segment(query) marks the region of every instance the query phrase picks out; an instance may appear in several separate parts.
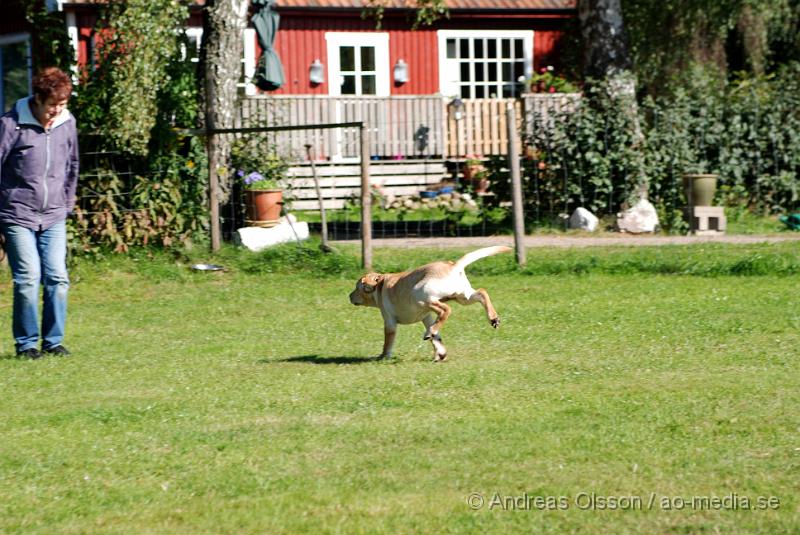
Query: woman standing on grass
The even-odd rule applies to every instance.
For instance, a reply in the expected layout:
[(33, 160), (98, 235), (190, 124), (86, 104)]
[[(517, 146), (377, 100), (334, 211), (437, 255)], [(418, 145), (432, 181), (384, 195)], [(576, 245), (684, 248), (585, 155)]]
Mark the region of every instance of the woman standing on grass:
[[(72, 89), (72, 84), (68, 75), (54, 66), (41, 71), (33, 80), (33, 95), (19, 100), (11, 110), (0, 118), (0, 230), (3, 235), (14, 282), (13, 327), (17, 355), (35, 360), (45, 354), (70, 355), (63, 345), (69, 283), (66, 265), (66, 217), (74, 208), (79, 166), (76, 121), (66, 108)], [(43, 312), (41, 327), (41, 353), (38, 348), (40, 336), (38, 306), (40, 281), (44, 285)]]

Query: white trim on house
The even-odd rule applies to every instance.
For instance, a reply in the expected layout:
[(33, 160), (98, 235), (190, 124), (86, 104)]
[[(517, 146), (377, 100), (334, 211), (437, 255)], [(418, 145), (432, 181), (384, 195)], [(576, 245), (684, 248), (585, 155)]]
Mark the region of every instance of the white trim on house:
[[(79, 33), (77, 25), (76, 16), (73, 11), (68, 11), (65, 15), (66, 26), (68, 35), (74, 54), (74, 58), (78, 59), (79, 49)], [(77, 85), (79, 79), (78, 74), (78, 66), (76, 61), (71, 67), (73, 83), (73, 85)], [(87, 58), (87, 62), (91, 60), (93, 58)], [(61, 8), (61, 3), (59, 3), (59, 8)]]
[[(533, 76), (533, 54), (534, 34), (533, 30), (438, 30), (437, 34), (439, 54), (440, 92), (445, 96), (468, 98), (482, 98), (511, 96), (503, 92), (509, 90), (508, 85), (518, 82), (520, 76), (527, 78)], [(455, 57), (448, 57), (448, 39), (455, 40)], [(461, 57), (461, 42), (466, 39), (466, 57)], [(516, 44), (521, 40), (522, 50), (517, 50)], [(504, 51), (507, 41), (511, 51)], [(462, 75), (462, 67), (467, 71)], [(510, 74), (503, 69), (510, 69)], [(490, 50), (494, 52), (491, 56)]]
[(248, 28), (244, 30), (244, 76), (245, 84), (244, 86), (245, 94), (249, 96), (257, 94), (257, 88), (252, 82), (256, 69), (256, 29)]
[(353, 46), (357, 48), (364, 47), (375, 47), (375, 71), (364, 71), (360, 65), (360, 54), (356, 54), (355, 80), (356, 94), (363, 94), (361, 77), (360, 73), (375, 74), (375, 96), (390, 96), (389, 41), (389, 34), (384, 32), (326, 32), (325, 36), (327, 52), (329, 95), (338, 96), (342, 94), (342, 85), (344, 80), (340, 63), (340, 56), (339, 51), (341, 47)]
[[(247, 96), (257, 95), (257, 88), (251, 81), (255, 74), (257, 62), (256, 53), (256, 48), (257, 38), (255, 29), (249, 28), (245, 28), (242, 33), (243, 45), (243, 52), (241, 73), (244, 81), (236, 84), (238, 88), (244, 91)], [(199, 27), (187, 27), (183, 30), (186, 36), (190, 38), (190, 42), (195, 43), (196, 49), (191, 53), (182, 46), (181, 53), (182, 59), (186, 60), (187, 56), (194, 63), (199, 62), (199, 55), (202, 44), (203, 32), (203, 28)]]

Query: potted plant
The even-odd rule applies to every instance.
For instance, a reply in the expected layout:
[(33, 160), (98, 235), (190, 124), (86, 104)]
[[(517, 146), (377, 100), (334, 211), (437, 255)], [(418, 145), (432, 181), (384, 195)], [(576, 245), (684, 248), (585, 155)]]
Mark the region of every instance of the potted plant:
[(274, 226), (279, 223), (281, 211), (284, 201), (285, 175), (288, 168), (288, 162), (274, 151), (274, 147), (269, 146), (257, 137), (240, 139), (234, 142), (231, 148), (231, 156), (236, 176), (241, 180), (247, 224), (251, 226), (268, 227)]
[(690, 166), (683, 175), (683, 185), (688, 205), (691, 206), (712, 206), (717, 186), (718, 176), (716, 173), (701, 172), (707, 168), (701, 164), (697, 166)]
[(576, 85), (568, 81), (560, 75), (556, 75), (552, 66), (547, 66), (540, 69), (538, 74), (535, 74), (525, 82), (530, 91), (534, 93), (575, 93), (580, 90)]
[(488, 171), (484, 165), (480, 155), (468, 155), (465, 160), (462, 169), (462, 174), (465, 180), (465, 184), (470, 186), (477, 193), (485, 193), (489, 186)]

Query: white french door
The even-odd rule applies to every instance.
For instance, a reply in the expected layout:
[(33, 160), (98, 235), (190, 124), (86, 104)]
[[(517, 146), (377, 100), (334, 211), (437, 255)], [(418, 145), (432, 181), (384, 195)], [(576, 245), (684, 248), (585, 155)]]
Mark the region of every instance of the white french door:
[[(337, 97), (358, 96), (388, 97), (390, 93), (389, 55), (389, 33), (361, 32), (326, 32), (325, 37), (327, 43), (329, 95)], [(334, 110), (335, 122), (344, 122), (367, 121), (371, 129), (375, 132), (380, 128), (380, 102), (368, 99), (348, 98), (335, 99)], [(337, 150), (331, 156), (338, 160), (356, 158), (360, 149), (358, 145), (358, 132), (353, 129), (348, 130), (336, 129)]]
[(390, 91), (389, 74), (389, 38), (388, 33), (342, 32), (327, 32), (325, 36), (327, 43), (329, 74), (329, 94), (333, 96), (346, 95), (365, 95), (388, 96)]

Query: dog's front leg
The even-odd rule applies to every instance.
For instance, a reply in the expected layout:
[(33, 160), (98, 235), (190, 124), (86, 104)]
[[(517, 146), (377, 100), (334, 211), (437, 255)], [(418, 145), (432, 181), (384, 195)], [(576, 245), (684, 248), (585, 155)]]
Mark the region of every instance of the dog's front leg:
[(383, 351), (379, 358), (387, 358), (391, 357), (396, 335), (396, 331), (397, 327), (396, 322), (392, 321), (388, 318), (384, 318), (384, 340)]

